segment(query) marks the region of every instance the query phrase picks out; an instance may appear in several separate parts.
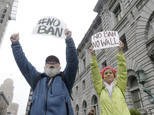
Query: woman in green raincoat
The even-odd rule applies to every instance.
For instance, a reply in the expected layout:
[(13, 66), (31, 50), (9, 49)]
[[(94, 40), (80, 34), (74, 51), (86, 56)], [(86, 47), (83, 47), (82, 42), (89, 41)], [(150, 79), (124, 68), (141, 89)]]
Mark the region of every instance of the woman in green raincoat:
[[(114, 70), (114, 69), (110, 67), (106, 67), (102, 70), (100, 72), (98, 65), (98, 63), (96, 57), (94, 49), (93, 51), (93, 46), (90, 47), (89, 50), (91, 54), (91, 67), (93, 83), (94, 87), (99, 98), (100, 106), (100, 115), (130, 115), (130, 113), (125, 100), (125, 95), (127, 83), (127, 68), (125, 58), (123, 53), (123, 49), (124, 45), (120, 40), (118, 49), (119, 51), (117, 55), (118, 71)], [(116, 77), (116, 73), (117, 71), (117, 76)]]

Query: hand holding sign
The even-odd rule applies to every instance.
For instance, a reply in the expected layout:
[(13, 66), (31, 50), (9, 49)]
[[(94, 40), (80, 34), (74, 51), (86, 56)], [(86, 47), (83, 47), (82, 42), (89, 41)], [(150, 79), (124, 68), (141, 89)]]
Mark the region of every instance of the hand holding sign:
[(95, 56), (95, 50), (92, 48), (94, 48), (92, 44), (89, 48), (89, 50), (92, 56)]
[(115, 31), (104, 31), (97, 33), (93, 35), (91, 39), (92, 41), (92, 45), (94, 46), (94, 50), (106, 48), (112, 47), (119, 46), (119, 37), (117, 32)]
[(120, 39), (119, 41), (119, 47), (118, 48), (119, 52), (123, 52), (124, 45), (122, 41)]
[(67, 29), (65, 29), (65, 31), (66, 39), (71, 38), (72, 32)]
[(35, 34), (39, 34), (52, 36), (60, 38), (66, 38), (65, 33), (64, 35), (64, 30), (67, 28), (65, 23), (58, 19), (54, 17), (43, 17), (45, 18), (41, 18), (38, 22), (35, 28), (34, 28), (32, 33)]

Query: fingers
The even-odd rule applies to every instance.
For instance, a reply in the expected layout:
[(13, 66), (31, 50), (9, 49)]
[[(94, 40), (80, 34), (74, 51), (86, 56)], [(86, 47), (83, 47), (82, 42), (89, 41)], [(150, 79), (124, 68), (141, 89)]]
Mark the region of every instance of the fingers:
[(72, 32), (67, 29), (65, 29), (65, 35), (67, 35), (71, 33)]
[(89, 48), (90, 52), (91, 51), (93, 50), (93, 46), (92, 44)]
[(11, 38), (15, 38), (19, 36), (19, 33), (15, 33), (11, 35)]
[(95, 50), (92, 49), (94, 48), (92, 44), (89, 48), (89, 50), (91, 54), (91, 55), (95, 55)]
[(67, 29), (64, 30), (65, 35), (68, 34), (69, 30)]
[(119, 47), (118, 48), (119, 52), (123, 52), (124, 44), (120, 39), (119, 42)]
[(64, 34), (65, 32), (66, 38), (71, 38), (71, 36), (72, 32), (70, 31), (71, 30), (65, 29)]
[(119, 45), (120, 47), (124, 47), (124, 45), (122, 41), (120, 39), (119, 41)]
[(11, 42), (15, 42), (19, 41), (19, 33), (14, 33), (16, 34), (12, 34), (10, 38)]
[(14, 35), (14, 36), (12, 37), (17, 38), (19, 37), (19, 33), (15, 34)]

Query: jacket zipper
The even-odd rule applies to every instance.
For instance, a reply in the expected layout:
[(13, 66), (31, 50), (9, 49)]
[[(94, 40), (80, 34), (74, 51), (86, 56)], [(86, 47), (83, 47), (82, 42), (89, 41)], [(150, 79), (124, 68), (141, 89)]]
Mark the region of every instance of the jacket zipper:
[[(51, 81), (52, 83), (52, 78), (51, 78), (48, 83), (47, 91), (46, 95), (46, 99), (45, 110), (45, 115), (46, 115), (47, 109), (47, 105), (48, 93), (49, 87), (51, 83), (52, 85)], [(52, 90), (52, 87), (51, 88)]]
[(65, 98), (66, 110), (66, 114), (69, 115), (69, 111), (68, 102), (66, 98)]
[(45, 115), (46, 115), (47, 109), (47, 102), (48, 94), (49, 86), (47, 89), (46, 98), (45, 111)]
[(105, 88), (105, 89), (109, 96), (112, 101), (112, 96), (107, 88)]

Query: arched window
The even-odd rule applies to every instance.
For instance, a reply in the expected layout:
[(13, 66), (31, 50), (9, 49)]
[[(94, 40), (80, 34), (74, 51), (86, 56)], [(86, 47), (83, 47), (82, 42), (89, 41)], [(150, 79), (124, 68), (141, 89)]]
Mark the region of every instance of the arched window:
[(86, 83), (84, 79), (82, 82), (82, 90), (83, 92), (86, 88)]
[(135, 109), (143, 108), (142, 107), (142, 101), (140, 93), (139, 86), (138, 82), (135, 76), (133, 75), (132, 74), (129, 78), (129, 85), (131, 96), (132, 102)]
[(117, 25), (119, 23), (123, 16), (124, 12), (123, 7), (121, 7), (121, 5), (119, 1), (118, 0), (113, 2), (115, 3), (111, 5), (109, 9), (111, 12), (111, 18), (113, 25), (112, 23), (113, 27)]
[(148, 29), (147, 27), (148, 33), (147, 31), (148, 35), (148, 40), (146, 45), (148, 48), (148, 55), (152, 60), (153, 62), (154, 60), (154, 13), (153, 13), (148, 23)]
[(95, 111), (95, 115), (99, 115), (98, 102), (98, 100), (95, 94), (94, 96), (93, 94), (92, 99), (92, 107), (93, 107)]
[(150, 38), (154, 37), (154, 17), (153, 15), (149, 21), (148, 34), (148, 39), (152, 39)]
[(75, 115), (79, 115), (79, 106), (77, 104), (75, 110)]
[(82, 115), (87, 115), (87, 103), (84, 99), (82, 106)]

